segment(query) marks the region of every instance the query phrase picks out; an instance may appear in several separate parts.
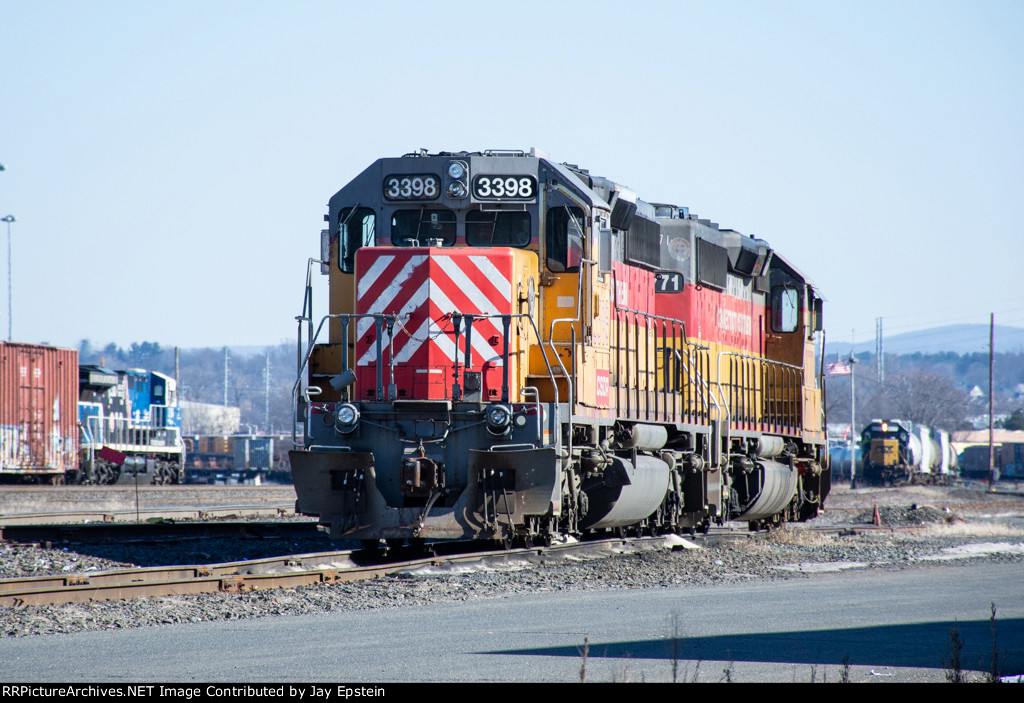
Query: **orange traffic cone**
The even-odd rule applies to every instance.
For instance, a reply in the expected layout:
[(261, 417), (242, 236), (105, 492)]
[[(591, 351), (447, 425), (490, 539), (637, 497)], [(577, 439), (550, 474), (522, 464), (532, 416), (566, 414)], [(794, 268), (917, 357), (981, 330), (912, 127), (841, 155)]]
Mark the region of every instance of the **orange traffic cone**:
[(879, 511), (877, 505), (875, 505), (873, 515), (873, 525), (877, 526), (881, 526), (881, 521)]

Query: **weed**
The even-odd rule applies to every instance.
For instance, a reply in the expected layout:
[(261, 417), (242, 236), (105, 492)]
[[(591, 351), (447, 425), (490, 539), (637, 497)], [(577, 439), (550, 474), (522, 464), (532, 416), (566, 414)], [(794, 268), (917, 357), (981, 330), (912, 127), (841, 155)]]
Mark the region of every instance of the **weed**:
[(946, 681), (950, 683), (964, 683), (966, 680), (963, 671), (961, 660), (961, 655), (964, 645), (964, 641), (959, 633), (958, 628), (950, 628), (949, 658), (945, 662), (947, 669), (945, 673)]
[(696, 662), (695, 667), (692, 678), (690, 679), (691, 683), (698, 683), (699, 672), (702, 661), (699, 658)]
[(840, 676), (839, 683), (850, 683), (850, 659), (849, 654), (844, 654)]
[[(999, 666), (999, 659), (996, 632), (996, 608), (994, 602), (991, 605), (990, 625), (992, 636), (992, 654), (990, 671), (986, 681), (989, 683), (1000, 683)], [(1004, 650), (1003, 657), (1005, 658), (1006, 654)]]
[(723, 671), (723, 676), (719, 682), (732, 683), (732, 672), (734, 665), (734, 661), (730, 660), (728, 665)]
[(620, 664), (618, 671), (618, 675), (613, 674), (612, 679), (612, 683), (629, 683), (628, 672), (629, 665), (628, 661)]
[(834, 543), (833, 539), (829, 536), (803, 527), (787, 525), (776, 530), (772, 530), (767, 537), (767, 541), (776, 544), (799, 546), (826, 546)]

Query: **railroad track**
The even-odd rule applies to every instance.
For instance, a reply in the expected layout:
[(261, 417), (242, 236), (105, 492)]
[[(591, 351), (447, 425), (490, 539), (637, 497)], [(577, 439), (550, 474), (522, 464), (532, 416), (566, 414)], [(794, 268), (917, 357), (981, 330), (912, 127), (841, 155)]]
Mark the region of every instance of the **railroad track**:
[[(384, 562), (359, 551), (330, 551), (200, 565), (159, 566), (0, 580), (0, 606), (54, 605), (160, 596), (219, 592), (234, 593), (266, 589), (352, 581), (429, 568), (444, 568), (463, 563), (501, 562), (551, 559), (584, 553), (596, 554), (647, 549), (664, 549), (672, 536), (610, 539), (555, 545), (549, 548), (480, 551), (480, 542), (467, 547), (472, 553), (463, 553), (450, 543), (432, 545), (437, 554)], [(136, 524), (23, 525), (2, 527), (4, 540), (25, 542), (64, 541), (125, 541), (132, 539), (219, 537), (286, 537), (317, 534), (315, 522), (277, 522), (215, 522)], [(750, 533), (744, 525), (736, 524), (688, 539), (709, 545), (730, 541), (765, 538), (766, 532)], [(917, 531), (921, 526), (846, 524), (804, 526), (816, 532), (835, 533)], [(945, 506), (954, 509), (998, 509), (999, 503), (964, 503)], [(828, 509), (830, 513), (849, 514), (864, 512), (865, 507)]]
[(586, 555), (596, 557), (619, 552), (666, 548), (666, 537), (647, 537), (628, 540), (616, 539), (572, 543), (543, 548), (486, 551), (461, 554), (433, 555), (393, 561), (379, 561), (357, 551), (325, 552), (205, 565), (154, 567), (54, 575), (0, 580), (0, 607), (17, 607), (122, 600), (134, 598), (221, 592), (232, 593), (269, 589), (355, 581), (428, 568), (451, 568), (461, 564), (486, 563), (493, 567), (502, 564)]
[[(240, 593), (259, 590), (355, 581), (427, 569), (448, 569), (467, 564), (487, 565), (492, 568), (518, 563), (584, 556), (597, 558), (619, 553), (658, 549), (683, 549), (690, 543), (707, 546), (731, 542), (766, 538), (767, 532), (749, 532), (744, 525), (734, 524), (691, 537), (669, 536), (606, 539), (518, 549), (481, 550), (481, 542), (435, 544), (435, 554), (398, 559), (386, 559), (362, 551), (350, 550), (311, 553), (202, 565), (183, 565), (137, 568), (8, 579), (0, 580), (0, 607), (51, 605), (203, 593)], [(868, 531), (902, 529), (889, 527), (877, 528), (867, 525), (831, 525), (815, 530), (840, 533), (856, 530)], [(289, 523), (271, 523), (268, 528), (288, 528)], [(240, 523), (233, 527), (252, 529), (254, 523)]]
[(168, 519), (153, 522), (135, 523), (95, 523), (29, 524), (11, 525), (0, 527), (0, 541), (30, 544), (121, 542), (161, 540), (189, 540), (213, 538), (278, 538), (321, 537), (326, 540), (318, 531), (316, 520), (273, 521), (215, 521), (175, 522)]
[(226, 505), (214, 505), (195, 507), (177, 507), (109, 509), (58, 511), (53, 510), (0, 515), (0, 529), (9, 526), (60, 524), (125, 523), (161, 520), (209, 520), (215, 518), (285, 516), (294, 514), (294, 502), (289, 503)]

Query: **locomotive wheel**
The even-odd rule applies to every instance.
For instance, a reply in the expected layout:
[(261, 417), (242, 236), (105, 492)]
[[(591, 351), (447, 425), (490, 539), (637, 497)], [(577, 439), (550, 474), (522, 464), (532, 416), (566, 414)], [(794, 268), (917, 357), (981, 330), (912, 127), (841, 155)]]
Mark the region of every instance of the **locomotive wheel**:
[(100, 464), (96, 470), (96, 479), (97, 485), (108, 485), (112, 484), (117, 480), (119, 472), (106, 464)]

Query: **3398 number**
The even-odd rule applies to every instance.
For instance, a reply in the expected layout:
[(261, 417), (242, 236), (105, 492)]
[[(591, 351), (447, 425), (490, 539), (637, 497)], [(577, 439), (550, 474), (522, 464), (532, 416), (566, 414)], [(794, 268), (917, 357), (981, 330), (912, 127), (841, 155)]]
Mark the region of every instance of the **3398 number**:
[(440, 194), (440, 180), (436, 175), (428, 174), (415, 174), (413, 175), (398, 175), (388, 176), (384, 179), (383, 190), (384, 197), (389, 200), (430, 200), (438, 198)]
[(521, 176), (488, 175), (484, 176), (477, 176), (473, 181), (473, 196), (479, 199), (508, 199), (531, 200), (535, 198), (536, 192), (536, 180), (528, 176)]

